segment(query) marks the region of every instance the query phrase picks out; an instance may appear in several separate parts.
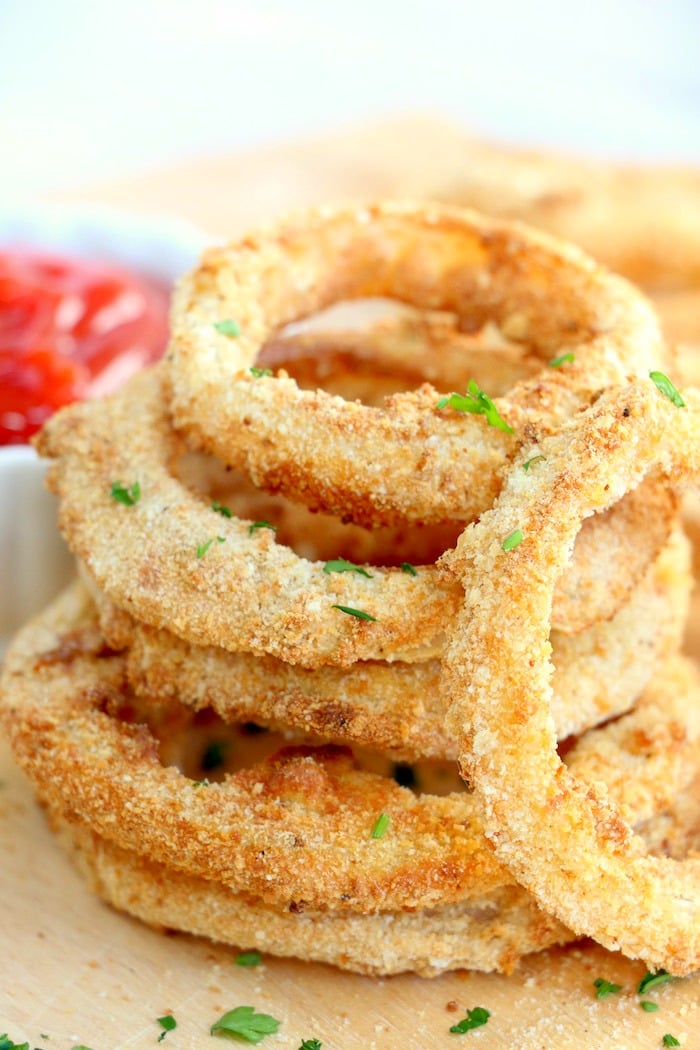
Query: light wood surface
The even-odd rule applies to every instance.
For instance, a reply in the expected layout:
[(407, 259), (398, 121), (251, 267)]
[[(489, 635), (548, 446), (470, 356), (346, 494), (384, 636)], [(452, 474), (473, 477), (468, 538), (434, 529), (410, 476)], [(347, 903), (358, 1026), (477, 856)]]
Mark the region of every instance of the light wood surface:
[[(235, 965), (236, 951), (182, 936), (165, 936), (109, 909), (91, 896), (49, 832), (22, 776), (14, 769), (5, 745), (0, 742), (0, 898), (3, 908), (0, 962), (0, 1032), (45, 1050), (144, 1048), (158, 1045), (157, 1017), (172, 1012), (179, 1025), (162, 1043), (168, 1049), (216, 1047), (208, 1028), (224, 1011), (249, 1004), (282, 1020), (281, 1030), (262, 1045), (297, 1050), (303, 1038), (317, 1037), (325, 1050), (366, 1050), (392, 1048), (427, 1050), (464, 1045), (491, 1050), (639, 1050), (660, 1047), (663, 1033), (673, 1033), (686, 1048), (700, 1047), (700, 977), (668, 984), (649, 996), (660, 1004), (657, 1013), (643, 1013), (635, 989), (646, 968), (587, 944), (529, 958), (512, 977), (457, 973), (428, 981), (408, 975), (379, 981), (348, 975), (327, 967), (267, 959), (261, 967), (247, 970)], [(392, 122), (318, 142), (295, 144), (245, 156), (207, 160), (91, 191), (83, 197), (136, 210), (170, 211), (193, 220), (219, 235), (231, 234), (266, 215), (306, 203), (387, 194), (397, 185), (428, 185), (442, 163), (458, 164), (462, 139), (457, 131), (425, 117)], [(491, 1011), (489, 1025), (463, 1036), (450, 1035), (449, 1027), (476, 1005)], [(596, 1001), (593, 982), (599, 976), (623, 985), (621, 994)]]

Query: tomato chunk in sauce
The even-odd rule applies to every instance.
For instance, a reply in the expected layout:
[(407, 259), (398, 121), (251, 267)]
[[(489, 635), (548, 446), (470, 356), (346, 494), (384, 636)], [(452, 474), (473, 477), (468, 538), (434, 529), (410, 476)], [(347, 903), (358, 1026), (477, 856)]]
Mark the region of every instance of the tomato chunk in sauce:
[(165, 287), (114, 266), (28, 250), (0, 249), (0, 445), (25, 443), (56, 409), (73, 401), (111, 392), (119, 386), (127, 377), (162, 356), (168, 337), (168, 292)]

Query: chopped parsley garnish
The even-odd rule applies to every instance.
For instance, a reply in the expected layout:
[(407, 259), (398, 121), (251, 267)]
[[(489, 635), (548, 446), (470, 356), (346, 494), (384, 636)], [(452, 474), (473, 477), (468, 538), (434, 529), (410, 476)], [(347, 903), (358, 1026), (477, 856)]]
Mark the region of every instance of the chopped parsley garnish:
[(214, 324), (215, 329), (220, 333), (234, 339), (240, 335), (241, 331), (239, 324), (233, 319), (226, 319)]
[(281, 1022), (267, 1014), (257, 1014), (252, 1006), (240, 1006), (224, 1014), (210, 1029), (211, 1034), (222, 1033), (236, 1035), (248, 1042), (256, 1044), (262, 1041), (266, 1035), (277, 1033)]
[(218, 501), (216, 501), (211, 504), (211, 509), (216, 512), (229, 519), (233, 517), (233, 512), (229, 508), (222, 504)]
[(598, 978), (593, 983), (596, 990), (596, 998), (602, 999), (610, 995), (615, 994), (622, 990), (622, 986), (617, 984), (612, 983), (604, 979)]
[(29, 1046), (28, 1042), (21, 1044), (15, 1044), (6, 1034), (0, 1035), (0, 1050), (29, 1050)]
[(637, 990), (638, 994), (643, 994), (656, 987), (674, 980), (673, 975), (669, 974), (666, 970), (661, 969), (656, 973), (648, 971), (644, 976), (640, 982)]
[(253, 366), (248, 370), (255, 378), (259, 378), (267, 376), (273, 376), (273, 371), (268, 368), (261, 368)]
[(336, 559), (330, 560), (325, 563), (323, 571), (328, 574), (333, 573), (354, 572), (368, 578), (373, 578), (371, 574), (363, 567), (341, 557)]
[[(71, 1050), (91, 1050), (91, 1048), (81, 1044), (71, 1048)], [(29, 1045), (27, 1044), (23, 1044), (23, 1046), (16, 1049), (19, 1050), (25, 1050), (23, 1049)]]
[(649, 1000), (645, 1000), (640, 1002), (640, 1008), (646, 1012), (656, 1012), (659, 1008), (658, 1003)]
[(678, 1047), (681, 1045), (678, 1039), (671, 1034), (665, 1034), (662, 1039), (662, 1045), (665, 1047)]
[(346, 614), (362, 620), (377, 622), (375, 617), (368, 613), (358, 609), (337, 604), (333, 604), (332, 608), (337, 609)]
[(487, 1023), (491, 1015), (487, 1009), (481, 1007), (477, 1007), (472, 1010), (467, 1009), (465, 1018), (449, 1029), (450, 1033), (462, 1034), (482, 1026)]
[(163, 1030), (158, 1037), (158, 1042), (161, 1042), (169, 1032), (173, 1030), (177, 1027), (177, 1023), (175, 1019), (172, 1015), (167, 1015), (157, 1018), (158, 1023), (160, 1024)]
[(215, 540), (219, 543), (223, 543), (227, 540), (225, 537), (217, 536), (212, 538), (197, 546), (196, 551), (196, 556), (199, 560), (208, 552)]
[(139, 501), (141, 494), (141, 490), (139, 482), (135, 482), (129, 487), (123, 486), (120, 481), (116, 481), (111, 484), (110, 495), (114, 500), (126, 506), (133, 506)]
[(240, 952), (236, 959), (236, 965), (249, 968), (258, 966), (261, 962), (261, 956), (259, 952), (256, 951)]
[(531, 467), (537, 463), (542, 461), (546, 461), (546, 457), (542, 454), (538, 454), (524, 462), (522, 466), (523, 471), (528, 472)]
[(303, 1039), (300, 1045), (299, 1050), (322, 1050), (322, 1043), (318, 1039), (312, 1038), (310, 1039)]
[(501, 545), (503, 550), (507, 552), (511, 551), (517, 547), (522, 543), (524, 537), (522, 532), (520, 529), (516, 529), (503, 540)]
[(277, 526), (272, 524), (266, 520), (260, 520), (252, 523), (249, 527), (249, 535), (252, 536), (255, 531), (261, 529), (269, 529), (273, 531), (277, 531)]
[(210, 786), (210, 782), (206, 777), (204, 779), (192, 782), (192, 787), (197, 788), (205, 786)]
[(488, 425), (495, 427), (509, 434), (514, 433), (513, 428), (503, 419), (494, 403), (472, 378), (469, 382), (465, 395), (454, 393), (442, 397), (437, 403), (437, 408), (442, 409), (449, 406), (456, 411), (484, 416)]
[(375, 839), (381, 839), (385, 834), (388, 829), (390, 822), (390, 816), (385, 812), (381, 812), (378, 817), (372, 829), (370, 838)]
[(571, 351), (562, 354), (549, 361), (549, 367), (554, 368), (560, 368), (563, 364), (575, 362), (575, 354)]
[(414, 566), (410, 563), (406, 562), (402, 562), (400, 567), (403, 572), (415, 577), (418, 573)]
[(685, 407), (685, 402), (679, 391), (667, 376), (663, 373), (659, 371), (650, 371), (649, 376), (662, 394), (669, 398), (676, 407)]

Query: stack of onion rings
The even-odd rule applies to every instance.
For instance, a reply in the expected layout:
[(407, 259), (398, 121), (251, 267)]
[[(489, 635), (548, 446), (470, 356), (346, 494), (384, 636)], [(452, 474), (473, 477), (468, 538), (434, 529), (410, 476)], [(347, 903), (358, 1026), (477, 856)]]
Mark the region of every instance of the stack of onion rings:
[[(298, 954), (370, 972), (392, 972), (409, 967), (432, 973), (455, 965), (511, 967), (522, 953), (569, 939), (572, 935), (546, 918), (493, 856), (481, 832), (472, 794), (418, 797), (384, 777), (354, 769), (347, 755), (321, 748), (290, 748), (229, 776), (223, 783), (200, 784), (162, 763), (158, 753), (186, 746), (191, 729), (158, 698), (151, 698), (152, 712), (129, 691), (124, 657), (105, 649), (88, 596), (77, 585), (17, 637), (6, 667), (2, 715), (14, 752), (51, 811), (69, 824), (110, 899), (145, 918), (226, 939), (227, 928), (237, 943), (252, 943), (260, 921), (269, 928), (262, 944), (282, 952), (299, 936)], [(585, 734), (566, 756), (571, 769), (591, 786), (601, 775), (599, 755), (606, 753), (602, 780), (633, 822), (642, 822), (654, 847), (654, 821), (672, 815), (675, 798), (696, 778), (700, 759), (700, 691), (695, 670), (679, 659), (651, 682), (634, 711), (596, 734), (595, 744)], [(390, 813), (392, 834), (374, 841), (369, 833), (377, 812)], [(315, 946), (302, 932), (312, 919), (328, 933)], [(217, 927), (205, 918), (217, 900), (227, 919)], [(353, 937), (330, 954), (333, 932), (346, 930)], [(391, 931), (381, 964), (374, 948)], [(446, 936), (449, 925), (461, 927), (462, 938)], [(191, 894), (190, 919), (183, 920), (184, 901)], [(645, 753), (639, 756), (639, 735), (648, 735)], [(356, 944), (364, 943), (367, 960), (363, 966)]]
[[(522, 719), (528, 711), (527, 675), (538, 685), (538, 654), (552, 650), (551, 730), (569, 778), (595, 799), (604, 792), (625, 844), (634, 834), (639, 856), (678, 856), (697, 844), (692, 797), (700, 780), (700, 685), (693, 667), (679, 657), (691, 581), (688, 548), (679, 526), (680, 497), (664, 471), (645, 474), (643, 447), (633, 485), (634, 451), (621, 458), (611, 493), (593, 485), (595, 514), (580, 530), (573, 509), (559, 553), (546, 574), (529, 534), (554, 527), (525, 494), (546, 493), (565, 449), (593, 446), (622, 388), (666, 442), (661, 395), (644, 376), (666, 360), (655, 317), (635, 290), (573, 249), (527, 230), (450, 208), (380, 205), (364, 209), (317, 210), (207, 255), (177, 294), (170, 358), (105, 401), (73, 405), (48, 423), (36, 445), (51, 461), (49, 483), (60, 499), (60, 526), (82, 565), (84, 580), (18, 636), (7, 658), (0, 695), (0, 716), (18, 760), (100, 894), (146, 921), (370, 973), (436, 973), (455, 966), (508, 970), (525, 954), (589, 930), (533, 877), (498, 844), (500, 798), (464, 725), (481, 718), (500, 652), (511, 653), (487, 596), (502, 592), (500, 561), (479, 555), (480, 543), (522, 569), (507, 599), (516, 607), (546, 589), (547, 610), (522, 633), (536, 645), (516, 646)], [(335, 300), (395, 297), (411, 308), (359, 330), (304, 321)], [(682, 971), (694, 951), (691, 939), (662, 956), (628, 939), (625, 949)], [(464, 790), (455, 776), (457, 758), (477, 789)], [(493, 399), (471, 378), (478, 359)], [(526, 524), (514, 520), (520, 498), (530, 514)], [(468, 651), (470, 633), (482, 631), (481, 644)], [(495, 540), (492, 521), (510, 525)]]

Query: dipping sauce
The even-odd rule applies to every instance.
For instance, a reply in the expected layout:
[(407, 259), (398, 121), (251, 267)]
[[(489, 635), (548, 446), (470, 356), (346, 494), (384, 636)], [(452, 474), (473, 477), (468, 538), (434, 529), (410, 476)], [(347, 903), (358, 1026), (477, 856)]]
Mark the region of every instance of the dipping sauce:
[(0, 445), (24, 444), (58, 408), (73, 401), (112, 392), (129, 376), (160, 357), (167, 343), (169, 294), (165, 287), (112, 265), (29, 250), (0, 249)]

